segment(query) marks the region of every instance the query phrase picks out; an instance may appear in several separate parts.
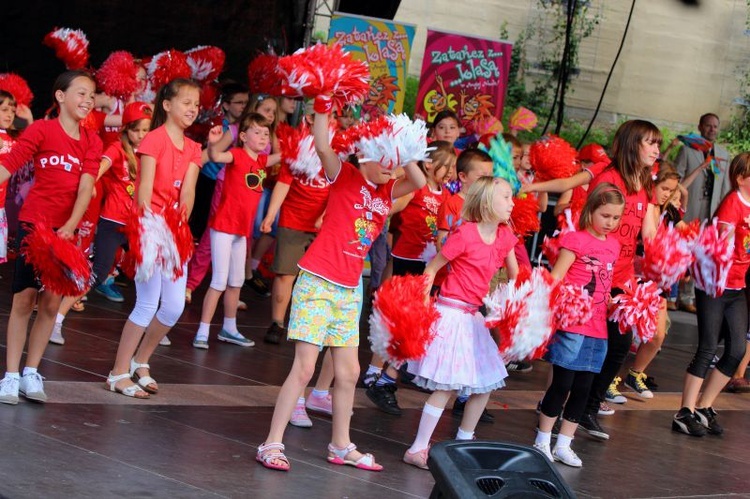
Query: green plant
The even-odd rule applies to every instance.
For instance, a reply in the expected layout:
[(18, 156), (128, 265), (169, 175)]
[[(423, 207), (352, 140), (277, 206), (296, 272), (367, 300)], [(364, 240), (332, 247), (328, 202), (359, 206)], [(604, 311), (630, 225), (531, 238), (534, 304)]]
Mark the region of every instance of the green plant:
[(402, 113), (405, 113), (409, 116), (414, 116), (416, 101), (419, 85), (419, 77), (407, 76), (405, 89), (405, 93)]
[[(719, 139), (721, 143), (725, 144), (729, 152), (734, 155), (741, 152), (750, 151), (750, 70), (744, 65), (739, 72), (739, 96), (735, 100), (736, 107), (728, 126), (724, 127), (720, 134)], [(750, 0), (747, 0), (746, 27), (746, 31), (750, 29)]]

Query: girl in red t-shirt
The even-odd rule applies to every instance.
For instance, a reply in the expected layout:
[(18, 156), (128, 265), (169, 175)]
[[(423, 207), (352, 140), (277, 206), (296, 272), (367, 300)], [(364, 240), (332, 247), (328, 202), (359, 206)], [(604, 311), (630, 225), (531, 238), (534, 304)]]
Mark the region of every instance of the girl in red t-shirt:
[[(95, 80), (86, 71), (67, 71), (58, 77), (52, 89), (58, 116), (53, 119), (36, 121), (25, 130), (11, 152), (3, 157), (0, 167), (0, 184), (6, 182), (11, 175), (33, 158), (35, 165), (35, 181), (19, 215), (19, 225), (17, 240), (19, 248), (31, 225), (42, 223), (55, 229), (61, 238), (72, 240), (77, 226), (90, 200), (103, 145), (97, 135), (80, 125), (94, 107)], [(47, 398), (43, 386), (43, 379), (37, 370), (52, 331), (55, 317), (62, 297), (49, 291), (39, 293), (40, 284), (32, 267), (26, 263), (23, 255), (19, 254), (15, 261), (15, 270), (12, 289), (14, 294), (7, 330), (7, 372), (0, 385), (0, 403), (17, 404), (19, 391), (28, 399), (44, 403)], [(28, 321), (38, 300), (38, 311), (29, 335), (30, 339), (23, 376), (19, 373), (20, 363), (27, 336)]]
[(482, 176), (469, 188), (462, 212), (463, 222), (447, 240), (436, 257), (428, 264), (424, 272), (427, 278), (426, 294), (430, 290), (437, 272), (447, 264), (452, 264), (437, 298), (437, 307), (441, 316), (433, 327), (437, 333), (423, 358), (408, 363), (408, 371), (415, 376), (412, 382), (421, 387), (433, 391), (425, 404), (415, 440), (403, 457), (404, 462), (426, 470), (430, 439), (448, 401), (454, 393), (469, 396), (457, 435), (456, 440), (470, 440), (474, 438), (474, 431), (493, 390), (504, 387), (507, 374), (503, 360), (479, 310), (494, 273), (505, 263), (509, 279), (514, 279), (519, 271), (513, 248), (517, 239), (507, 224), (514, 204), (511, 186), (505, 180)]
[[(196, 120), (200, 105), (200, 87), (192, 80), (178, 78), (163, 86), (158, 92), (150, 131), (143, 140), (139, 149), (140, 167), (136, 180), (134, 206), (159, 213), (173, 205), (182, 212), (185, 222), (190, 217), (195, 197), (195, 187), (201, 163), (201, 149), (199, 144), (185, 137), (184, 131)], [(151, 376), (148, 361), (156, 348), (183, 312), (187, 274), (185, 264), (182, 277), (177, 278), (157, 272), (145, 282), (136, 281), (136, 304), (124, 326), (114, 364), (106, 383), (110, 390), (130, 397), (148, 398), (149, 393), (157, 393), (159, 387)], [(134, 385), (131, 378), (138, 382)]]
[[(607, 236), (617, 228), (624, 209), (625, 201), (623, 194), (614, 184), (600, 183), (589, 195), (580, 218), (580, 230), (562, 235), (560, 252), (551, 273), (554, 278), (587, 290), (593, 301), (593, 314), (589, 322), (557, 331), (550, 342), (547, 359), (552, 365), (552, 380), (540, 404), (539, 426), (534, 447), (544, 453), (550, 461), (560, 461), (569, 466), (580, 467), (582, 463), (570, 446), (580, 418), (584, 411), (590, 388), (596, 373), (600, 371), (607, 349), (607, 310), (610, 299), (609, 293), (612, 282), (613, 265), (620, 252), (620, 245), (616, 238)], [(550, 447), (552, 427), (562, 412), (563, 418), (557, 441), (553, 451)]]
[(269, 121), (259, 113), (250, 113), (243, 116), (239, 126), (238, 144), (243, 145), (226, 151), (216, 146), (222, 136), (221, 126), (214, 127), (209, 133), (209, 158), (213, 161), (226, 164), (224, 183), (218, 208), (209, 223), (211, 250), (212, 280), (204, 299), (199, 328), (193, 341), (193, 347), (207, 349), (210, 324), (220, 297), (224, 291), (224, 324), (218, 336), (219, 340), (245, 347), (253, 346), (254, 342), (243, 336), (237, 329), (236, 316), (241, 288), (245, 279), (245, 265), (249, 228), (252, 224), (262, 195), (263, 181), (266, 176), (267, 168), (279, 162), (280, 154), (269, 155), (263, 153), (270, 143)]

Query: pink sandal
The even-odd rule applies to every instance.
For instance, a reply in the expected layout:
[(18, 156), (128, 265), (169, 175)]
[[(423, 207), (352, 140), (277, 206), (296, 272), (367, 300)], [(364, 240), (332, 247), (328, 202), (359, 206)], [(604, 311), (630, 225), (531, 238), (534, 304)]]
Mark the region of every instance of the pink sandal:
[(328, 445), (329, 456), (326, 458), (330, 463), (338, 465), (346, 465), (369, 471), (381, 471), (383, 466), (375, 462), (374, 456), (371, 453), (363, 454), (359, 460), (355, 461), (345, 458), (351, 453), (356, 450), (357, 446), (351, 442), (348, 446), (342, 449), (337, 448), (332, 444)]
[[(290, 463), (284, 453), (285, 447), (282, 443), (271, 443), (269, 444), (261, 444), (258, 448), (256, 456), (256, 460), (268, 469), (283, 471), (290, 471)], [(273, 464), (274, 460), (282, 461), (285, 464)]]
[(428, 456), (429, 452), (429, 447), (419, 451), (412, 453), (407, 449), (403, 457), (403, 461), (408, 464), (412, 465), (425, 470), (429, 469), (427, 463)]

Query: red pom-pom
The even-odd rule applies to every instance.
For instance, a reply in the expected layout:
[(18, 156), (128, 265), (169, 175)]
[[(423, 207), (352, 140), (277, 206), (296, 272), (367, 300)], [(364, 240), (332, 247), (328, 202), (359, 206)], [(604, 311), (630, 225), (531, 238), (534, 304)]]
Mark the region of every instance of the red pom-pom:
[(54, 294), (64, 296), (78, 296), (84, 293), (90, 285), (92, 280), (91, 267), (87, 259), (79, 247), (72, 242), (61, 238), (53, 231), (43, 224), (36, 224), (24, 239), (21, 251), (27, 261), (34, 269), (44, 287)]
[(668, 289), (682, 277), (694, 260), (694, 256), (692, 251), (693, 243), (687, 239), (677, 230), (673, 226), (661, 223), (653, 239), (644, 241), (644, 257), (642, 261), (642, 271), (645, 278), (654, 281), (662, 289)]
[(183, 266), (189, 259), (194, 249), (192, 235), (188, 237), (189, 230), (186, 223), (182, 221), (182, 216), (176, 208), (169, 208), (162, 214), (156, 214), (149, 210), (142, 210), (134, 212), (124, 230), (128, 240), (129, 250), (129, 255), (132, 259), (135, 270), (133, 276), (136, 281), (143, 282), (149, 280), (154, 273), (158, 272), (178, 278), (183, 274)]
[(293, 175), (310, 179), (317, 177), (322, 168), (320, 158), (315, 150), (313, 138), (309, 128), (303, 124), (295, 128), (285, 123), (280, 123), (276, 130), (282, 159), (288, 166)]
[(151, 58), (146, 66), (148, 77), (152, 87), (157, 90), (164, 85), (177, 78), (190, 78), (191, 74), (191, 69), (187, 61), (187, 56), (182, 52), (172, 49), (156, 54)]
[(514, 205), (511, 215), (511, 225), (517, 235), (524, 236), (538, 232), (540, 230), (539, 209), (538, 201), (532, 196), (525, 195), (513, 199)]
[(719, 232), (717, 218), (712, 223), (703, 225), (694, 243), (694, 250), (695, 260), (691, 268), (691, 274), (695, 281), (695, 285), (713, 297), (721, 296), (726, 286), (729, 272), (733, 262), (734, 243), (734, 231)]
[(88, 64), (89, 58), (88, 47), (89, 43), (85, 34), (80, 30), (75, 30), (67, 28), (56, 28), (42, 39), (44, 44), (55, 50), (55, 54), (65, 65), (67, 69), (71, 70), (84, 69)]
[(79, 124), (84, 128), (93, 132), (98, 133), (102, 130), (104, 126), (104, 122), (106, 118), (106, 113), (103, 112), (96, 109), (93, 109)]
[(218, 47), (212, 46), (199, 46), (186, 51), (187, 62), (191, 70), (191, 78), (201, 83), (212, 81), (216, 80), (224, 68), (225, 60), (225, 54), (223, 50)]
[(623, 292), (612, 299), (614, 307), (609, 316), (609, 320), (618, 323), (620, 332), (624, 334), (631, 328), (643, 343), (650, 341), (656, 333), (656, 323), (660, 305), (661, 297), (658, 286), (652, 281), (639, 283), (634, 279), (622, 287)]
[(201, 86), (200, 101), (201, 109), (209, 111), (219, 108), (220, 92), (220, 87), (215, 81), (208, 81)]
[(559, 284), (551, 294), (551, 301), (550, 305), (553, 311), (555, 323), (556, 323), (555, 329), (567, 330), (568, 327), (584, 324), (591, 320), (593, 312), (593, 299), (585, 288), (568, 284)]
[(278, 70), (278, 63), (279, 57), (274, 54), (259, 54), (248, 64), (248, 78), (249, 82), (248, 87), (251, 93), (258, 94), (281, 95), (281, 76)]
[(529, 154), (529, 160), (536, 173), (536, 177), (537, 181), (543, 181), (561, 178), (567, 178), (573, 175), (579, 171), (579, 167), (577, 161), (577, 151), (566, 141), (554, 135), (550, 135), (532, 144)]
[(421, 275), (408, 275), (406, 276), (396, 276), (384, 282), (374, 295), (372, 314), (369, 319), (370, 327), (370, 340), (373, 352), (388, 361), (395, 363), (422, 358), (435, 335), (432, 326), (440, 316), (432, 301), (425, 303), (426, 277)]
[(166, 223), (172, 235), (175, 246), (179, 255), (180, 264), (174, 268), (174, 277), (179, 279), (183, 274), (183, 266), (188, 263), (193, 254), (195, 249), (195, 245), (190, 228), (184, 215), (184, 211), (176, 207), (176, 203), (170, 203), (164, 211), (163, 215)]
[(12, 94), (18, 105), (30, 106), (34, 96), (27, 83), (22, 77), (14, 73), (2, 73), (0, 76), (0, 89)]
[(126, 51), (117, 51), (111, 53), (96, 72), (95, 75), (98, 87), (106, 94), (126, 101), (138, 88), (139, 84), (137, 77), (139, 66), (135, 61), (134, 55)]

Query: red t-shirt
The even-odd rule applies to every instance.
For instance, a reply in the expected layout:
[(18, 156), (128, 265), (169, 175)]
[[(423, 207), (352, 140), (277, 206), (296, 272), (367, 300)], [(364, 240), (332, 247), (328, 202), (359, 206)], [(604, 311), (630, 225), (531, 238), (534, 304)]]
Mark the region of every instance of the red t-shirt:
[(438, 212), (438, 229), (451, 232), (461, 224), (461, 214), (464, 202), (466, 200), (457, 193), (448, 197), (442, 204)]
[[(3, 157), (2, 156), (10, 152), (12, 148), (16, 141), (8, 134), (6, 130), (0, 128), (0, 141), (2, 141), (2, 145), (0, 148), (0, 164), (4, 163), (3, 162)], [(9, 181), (5, 181), (0, 187), (0, 207), (4, 207), (5, 205), (8, 182)]]
[(646, 214), (648, 203), (648, 196), (644, 188), (634, 194), (628, 194), (621, 176), (616, 170), (610, 168), (595, 177), (589, 185), (589, 194), (599, 183), (608, 182), (618, 186), (625, 196), (625, 208), (619, 226), (611, 235), (621, 244), (620, 254), (615, 264), (612, 287), (621, 288), (635, 276), (634, 261), (638, 237)]
[[(149, 132), (142, 141), (138, 152), (139, 156), (147, 155), (156, 159), (156, 168), (151, 201), (151, 209), (156, 212), (161, 211), (169, 202), (175, 202), (179, 200), (182, 184), (190, 162), (201, 167), (201, 148), (199, 144), (185, 137), (183, 150), (176, 147), (167, 133), (164, 125)], [(139, 189), (140, 174), (136, 179), (136, 193)]]
[(328, 205), (324, 221), (319, 233), (299, 263), (300, 268), (335, 284), (349, 288), (356, 288), (359, 283), (364, 261), (373, 242), (381, 233), (392, 204), (392, 192), (395, 180), (379, 185), (370, 184), (352, 164), (344, 161), (337, 176), (331, 183)]
[(233, 157), (233, 161), (225, 166), (225, 175), (219, 204), (215, 214), (209, 224), (212, 229), (225, 233), (240, 236), (247, 236), (255, 219), (257, 208), (263, 194), (263, 180), (266, 176), (266, 167), (268, 156), (264, 154), (258, 154), (257, 160), (251, 158), (243, 148), (235, 147), (229, 151)]
[(426, 185), (414, 193), (414, 197), (400, 213), (399, 235), (396, 239), (392, 251), (392, 256), (408, 260), (425, 261), (422, 255), (428, 243), (436, 243), (438, 229), (437, 218), (440, 208), (447, 198), (448, 194), (446, 190), (433, 191)]
[[(104, 198), (100, 214), (101, 218), (122, 224), (127, 223), (131, 213), (135, 188), (134, 182), (130, 177), (126, 156), (121, 142), (117, 141), (109, 145), (102, 156), (111, 162), (111, 166), (102, 177), (101, 181)], [(140, 160), (136, 155), (136, 161)]]
[(733, 262), (729, 272), (726, 289), (745, 289), (745, 276), (750, 266), (750, 201), (743, 198), (739, 192), (735, 190), (727, 195), (721, 203), (715, 214), (721, 224), (727, 224), (733, 226), (735, 231)]
[(560, 247), (571, 251), (576, 258), (564, 278), (564, 282), (577, 286), (583, 286), (593, 298), (593, 312), (592, 319), (585, 324), (567, 327), (567, 331), (597, 338), (607, 339), (607, 309), (612, 282), (614, 264), (620, 253), (620, 243), (613, 237), (609, 237), (605, 240), (601, 240), (593, 236), (586, 230), (580, 230), (575, 232), (566, 233), (561, 238)]
[[(102, 140), (105, 146), (106, 147), (114, 143), (119, 141), (123, 127), (115, 127), (102, 124), (102, 127), (99, 133)], [(109, 113), (105, 115), (104, 120), (108, 116), (121, 116), (124, 109), (124, 105), (123, 100), (117, 99), (113, 110)]]
[(69, 219), (78, 194), (80, 179), (84, 173), (96, 178), (102, 153), (102, 143), (96, 133), (79, 126), (80, 139), (76, 140), (68, 135), (60, 124), (59, 119), (34, 121), (22, 134), (10, 153), (3, 157), (2, 164), (11, 174), (33, 158), (35, 177), (34, 183), (19, 213), (19, 220), (33, 224), (43, 222), (54, 228), (62, 227)]
[(475, 305), (481, 305), (489, 289), (490, 281), (497, 270), (502, 266), (505, 259), (516, 243), (518, 239), (507, 225), (498, 225), (496, 240), (491, 244), (487, 244), (482, 240), (476, 223), (464, 222), (450, 235), (440, 252), (451, 264), (449, 273), (441, 287), (440, 295)]
[(284, 163), (281, 167), (277, 181), (290, 186), (286, 197), (280, 208), (279, 221), (279, 226), (286, 228), (304, 232), (318, 232), (315, 224), (325, 210), (329, 195), (330, 185), (322, 169), (314, 179), (309, 179), (305, 176), (296, 176), (291, 173), (288, 165)]

